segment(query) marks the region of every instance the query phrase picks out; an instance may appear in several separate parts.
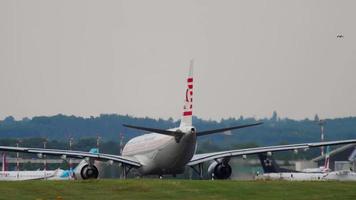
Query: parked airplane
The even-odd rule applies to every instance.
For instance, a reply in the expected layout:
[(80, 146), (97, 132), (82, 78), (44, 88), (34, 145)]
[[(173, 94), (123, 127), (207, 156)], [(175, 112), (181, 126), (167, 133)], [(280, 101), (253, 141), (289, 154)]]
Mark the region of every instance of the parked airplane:
[(8, 171), (7, 168), (6, 153), (2, 153), (2, 169), (0, 172), (0, 181), (13, 181), (28, 180), (32, 180), (47, 179), (49, 180), (60, 176), (57, 176), (64, 171), (59, 169), (55, 170), (46, 170), (18, 171)]
[(356, 181), (356, 173), (352, 171), (348, 170), (342, 170), (340, 171), (335, 171), (326, 173), (323, 178), (325, 180), (330, 180), (347, 181)]
[(308, 170), (304, 171), (297, 171), (279, 167), (279, 166), (276, 162), (272, 157), (265, 154), (258, 154), (264, 172), (263, 174), (259, 174), (254, 178), (256, 179), (279, 180), (299, 181), (322, 180), (327, 180), (350, 181), (356, 181), (356, 173), (354, 172), (345, 170), (341, 171), (335, 171), (331, 172), (329, 168), (329, 156), (326, 156), (325, 161), (325, 165), (320, 168), (312, 168)]
[(55, 178), (60, 172), (60, 170), (58, 169), (56, 170), (45, 170), (25, 171), (1, 171), (0, 174), (0, 181), (12, 181), (29, 180), (49, 179), (48, 180)]
[[(82, 179), (86, 179), (85, 174), (81, 174), (80, 170), (83, 166), (87, 165), (87, 161), (83, 159), (78, 165), (78, 166), (73, 169), (65, 170), (60, 169), (52, 170), (42, 170), (20, 171), (8, 171), (3, 169), (6, 169), (6, 158), (7, 157), (3, 156), (3, 164), (2, 171), (0, 171), (0, 181), (11, 181), (34, 180), (65, 180)], [(99, 173), (94, 173), (99, 170), (95, 169), (85, 173), (89, 173), (91, 178), (98, 178)], [(93, 148), (88, 152), (96, 154), (98, 153), (98, 149), (97, 148)]]
[(325, 157), (325, 162), (324, 166), (321, 166), (317, 168), (307, 168), (302, 170), (301, 172), (312, 173), (323, 173), (331, 171), (329, 167), (330, 165), (329, 166), (330, 158), (330, 148), (331, 147), (327, 146)]
[(294, 151), (323, 146), (356, 143), (356, 139), (350, 140), (333, 141), (325, 142), (309, 143), (286, 145), (272, 146), (224, 151), (200, 154), (196, 154), (197, 138), (216, 133), (259, 125), (263, 123), (257, 123), (210, 130), (199, 131), (192, 125), (193, 105), (193, 62), (191, 62), (185, 95), (183, 111), (180, 126), (176, 128), (166, 130), (160, 129), (128, 125), (124, 125), (125, 127), (154, 132), (133, 138), (126, 144), (121, 155), (105, 154), (101, 153), (97, 154), (80, 151), (74, 151), (54, 149), (32, 148), (4, 146), (0, 146), (0, 151), (9, 151), (39, 154), (39, 156), (46, 155), (55, 155), (65, 157), (83, 158), (88, 162), (80, 166), (79, 173), (82, 179), (92, 178), (99, 173), (94, 164), (94, 160), (107, 161), (110, 163), (117, 162), (123, 166), (123, 172), (124, 178), (133, 168), (140, 176), (149, 175), (174, 175), (182, 173), (187, 165), (190, 167), (203, 179), (203, 163), (211, 161), (209, 173), (214, 173), (215, 179), (225, 179), (230, 177), (232, 172), (229, 162), (231, 158), (239, 156), (247, 157), (247, 155), (265, 153), (272, 154), (272, 152), (292, 150)]

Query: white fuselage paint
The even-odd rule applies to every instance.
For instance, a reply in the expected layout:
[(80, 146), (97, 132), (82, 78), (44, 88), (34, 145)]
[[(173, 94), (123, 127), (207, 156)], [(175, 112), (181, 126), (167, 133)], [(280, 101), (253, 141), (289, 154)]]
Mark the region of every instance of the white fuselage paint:
[(299, 181), (307, 181), (311, 180), (313, 181), (324, 180), (328, 180), (349, 181), (356, 181), (356, 173), (351, 171), (333, 171), (335, 172), (315, 173), (295, 172), (272, 173), (267, 173), (257, 176), (256, 175), (256, 179), (263, 179), (278, 180)]
[(322, 173), (327, 171), (331, 171), (330, 170), (322, 166), (323, 167), (315, 168), (310, 168), (304, 169), (300, 172), (311, 173)]
[[(190, 131), (194, 127), (181, 127), (180, 130), (185, 133), (182, 138), (178, 141), (175, 137), (154, 133), (147, 134), (140, 136), (136, 137), (130, 140), (125, 146), (122, 153), (123, 156), (133, 157), (139, 161), (142, 165), (138, 170), (139, 174), (143, 175), (156, 174), (162, 175), (167, 174), (178, 174), (183, 172), (186, 164), (190, 161), (193, 156), (195, 152), (196, 144), (196, 137), (195, 133)], [(179, 128), (174, 129), (169, 129), (174, 131)]]
[(8, 181), (27, 180), (48, 179), (54, 178), (57, 173), (57, 171), (55, 170), (42, 171), (38, 170), (39, 171), (0, 171), (0, 181)]

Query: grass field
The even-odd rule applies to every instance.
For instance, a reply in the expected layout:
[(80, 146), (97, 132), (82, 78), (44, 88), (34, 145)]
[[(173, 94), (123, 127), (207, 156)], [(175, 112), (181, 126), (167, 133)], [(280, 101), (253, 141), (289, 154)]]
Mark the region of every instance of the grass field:
[(13, 182), (0, 182), (0, 199), (30, 199), (34, 200), (38, 199), (97, 199), (101, 200), (108, 199), (133, 199), (137, 200), (142, 199), (192, 199), (196, 200), (203, 199), (239, 199), (243, 200), (250, 199), (256, 200), (281, 199), (286, 199), (290, 200), (299, 199), (315, 200), (313, 199), (332, 200), (344, 200), (348, 199), (352, 200), (356, 200), (356, 182), (297, 182), (275, 181), (211, 181), (189, 180), (177, 180), (137, 179), (132, 180), (102, 180), (80, 181), (35, 181)]

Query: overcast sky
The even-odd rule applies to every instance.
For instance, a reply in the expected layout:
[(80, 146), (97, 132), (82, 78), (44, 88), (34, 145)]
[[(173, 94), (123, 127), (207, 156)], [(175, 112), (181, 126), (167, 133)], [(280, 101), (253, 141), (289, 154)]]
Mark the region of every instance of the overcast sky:
[[(102, 113), (113, 113), (179, 119), (182, 110), (189, 60), (195, 58), (194, 81), (194, 114), (205, 119), (216, 119), (241, 116), (270, 117), (275, 109), (280, 116), (298, 119), (312, 118), (317, 112), (321, 118), (356, 116), (356, 0), (294, 0), (260, 0), (214, 0), (175, 0), (129, 0), (125, 1), (53, 0), (0, 0), (0, 118), (11, 115), (18, 119), (40, 115), (71, 114), (81, 116), (96, 116)], [(341, 33), (345, 38), (336, 38)]]

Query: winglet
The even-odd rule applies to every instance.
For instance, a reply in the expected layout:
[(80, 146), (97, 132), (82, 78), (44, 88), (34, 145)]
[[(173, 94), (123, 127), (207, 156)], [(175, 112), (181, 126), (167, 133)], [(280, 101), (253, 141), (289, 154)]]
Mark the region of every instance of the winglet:
[(327, 146), (326, 149), (325, 160), (324, 167), (324, 171), (328, 171), (329, 170), (330, 156), (330, 146)]

